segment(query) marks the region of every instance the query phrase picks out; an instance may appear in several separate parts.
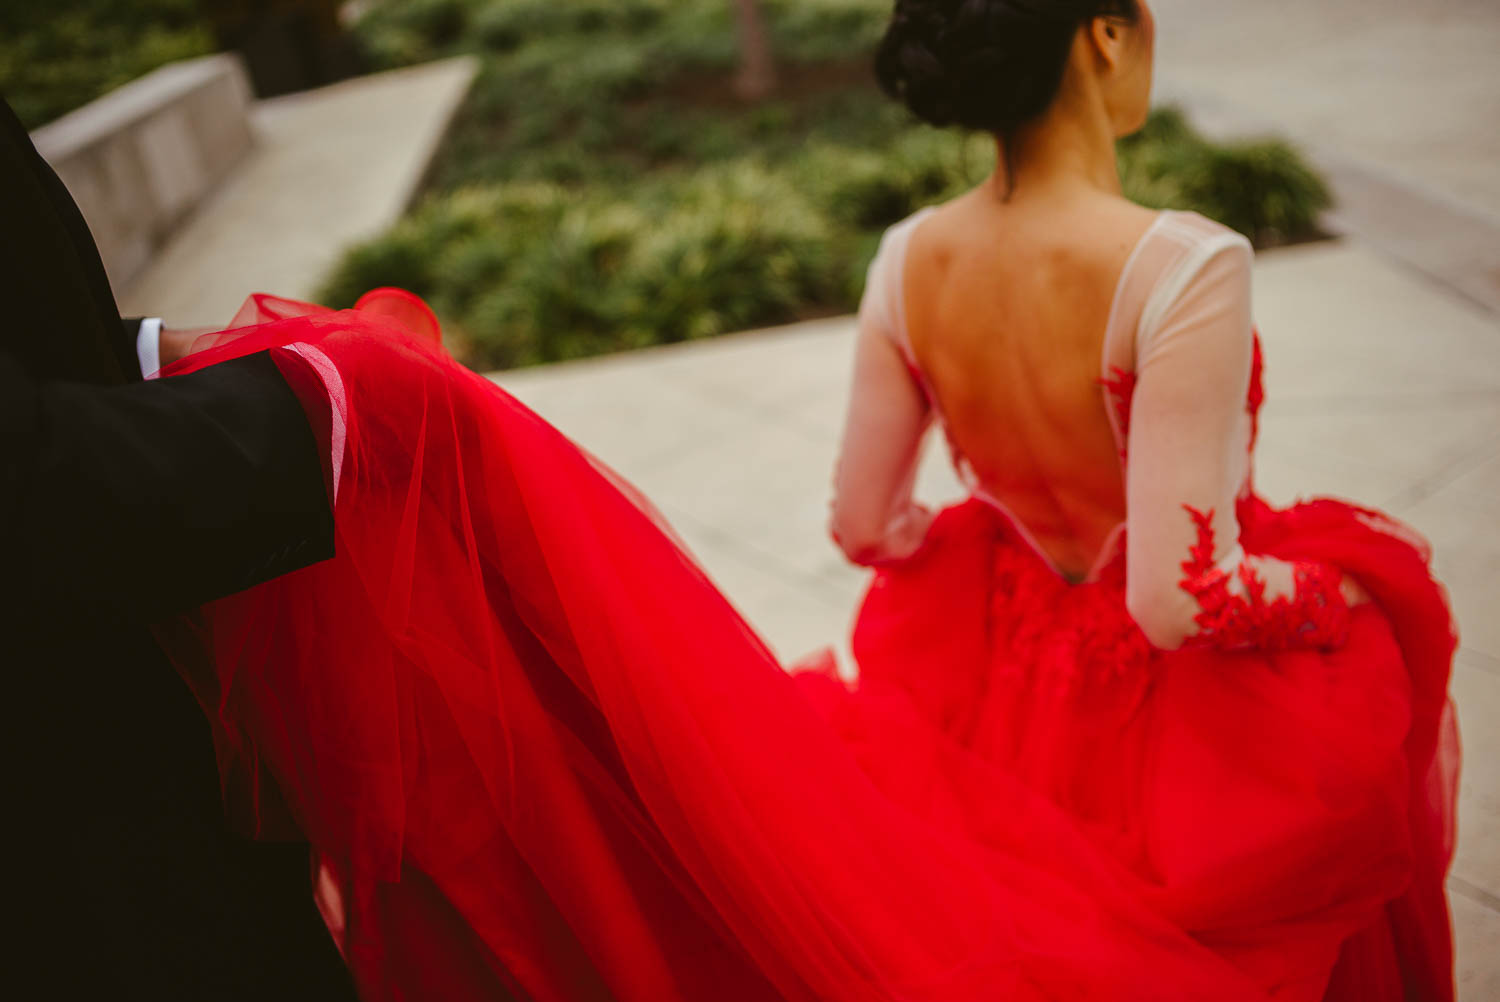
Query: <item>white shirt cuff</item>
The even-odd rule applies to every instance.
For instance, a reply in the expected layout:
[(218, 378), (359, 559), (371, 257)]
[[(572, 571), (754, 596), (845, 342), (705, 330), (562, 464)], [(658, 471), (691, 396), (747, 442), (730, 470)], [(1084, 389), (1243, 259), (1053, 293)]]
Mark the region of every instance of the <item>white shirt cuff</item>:
[(136, 351), (143, 379), (151, 380), (157, 377), (161, 368), (160, 337), (163, 324), (159, 316), (141, 319), (136, 345)]

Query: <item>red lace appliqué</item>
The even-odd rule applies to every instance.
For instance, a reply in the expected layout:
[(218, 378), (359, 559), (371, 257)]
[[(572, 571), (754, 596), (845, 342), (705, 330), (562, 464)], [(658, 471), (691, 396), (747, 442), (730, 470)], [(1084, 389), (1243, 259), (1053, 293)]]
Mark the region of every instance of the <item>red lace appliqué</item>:
[(1129, 432), (1132, 401), (1138, 378), (1135, 372), (1123, 369), (1118, 366), (1111, 366), (1109, 377), (1100, 379), (1099, 383), (1108, 392), (1116, 421), (1120, 439), (1120, 455), (1125, 458)]
[(1262, 344), (1258, 331), (1253, 333), (1253, 348), (1252, 365), (1246, 407), (1251, 419), (1250, 449), (1253, 451), (1258, 440), (1260, 410), (1264, 401), (1264, 388), (1263, 375), (1264, 361)]
[(1349, 609), (1340, 589), (1341, 574), (1327, 563), (1294, 561), (1295, 593), (1266, 600), (1266, 584), (1247, 560), (1235, 570), (1245, 592), (1241, 595), (1229, 590), (1230, 575), (1214, 565), (1215, 534), (1212, 525), (1214, 511), (1203, 512), (1184, 504), (1197, 527), (1197, 540), (1181, 567), (1184, 574), (1179, 586), (1195, 598), (1200, 608), (1195, 620), (1201, 630), (1188, 644), (1228, 650), (1240, 649), (1283, 650), (1303, 648), (1332, 648), (1342, 645), (1348, 636)]
[[(1108, 393), (1121, 440), (1120, 455), (1125, 458), (1130, 426), (1132, 400), (1138, 381), (1138, 373), (1116, 366), (1110, 366), (1110, 376), (1101, 378), (1097, 381)], [(1262, 344), (1258, 331), (1253, 334), (1252, 365), (1246, 402), (1246, 410), (1251, 419), (1251, 432), (1249, 446), (1252, 452), (1258, 440), (1260, 410), (1264, 401), (1264, 387), (1263, 376), (1264, 360)]]

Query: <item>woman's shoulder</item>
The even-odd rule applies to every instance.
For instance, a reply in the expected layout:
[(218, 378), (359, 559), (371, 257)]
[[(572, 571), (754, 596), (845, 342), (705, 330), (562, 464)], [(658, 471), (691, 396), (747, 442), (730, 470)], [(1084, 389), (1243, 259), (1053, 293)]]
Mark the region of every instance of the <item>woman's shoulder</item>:
[(1212, 248), (1239, 247), (1245, 250), (1252, 250), (1251, 242), (1243, 234), (1229, 226), (1193, 210), (1182, 210), (1166, 209), (1159, 212), (1160, 222), (1158, 228), (1172, 235), (1180, 242), (1186, 245)]
[(939, 203), (921, 207), (899, 221), (888, 226), (882, 234), (879, 252), (883, 256), (890, 253), (897, 248), (904, 248), (909, 241), (912, 234), (921, 223), (947, 208), (952, 203)]
[[(940, 205), (928, 205), (920, 208), (900, 221), (889, 226), (883, 233), (868, 271), (865, 300), (898, 298), (907, 250), (911, 242), (911, 237), (918, 225), (940, 210)], [(887, 306), (899, 313), (899, 304), (892, 303)]]
[(1224, 224), (1194, 211), (1162, 210), (1133, 251), (1121, 284), (1131, 286), (1137, 296), (1150, 297), (1144, 308), (1147, 316), (1159, 312), (1194, 289), (1205, 284), (1221, 286), (1226, 282), (1248, 288), (1254, 248), (1244, 235)]

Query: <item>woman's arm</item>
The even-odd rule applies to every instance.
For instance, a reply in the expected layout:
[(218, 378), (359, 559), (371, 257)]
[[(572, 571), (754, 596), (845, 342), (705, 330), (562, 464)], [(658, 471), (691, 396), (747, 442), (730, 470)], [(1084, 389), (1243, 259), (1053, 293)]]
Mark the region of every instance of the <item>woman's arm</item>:
[(1170, 281), (1181, 286), (1158, 316), (1143, 317), (1130, 426), (1127, 485), (1128, 535), (1127, 606), (1152, 643), (1166, 650), (1193, 643), (1231, 649), (1246, 647), (1322, 647), (1340, 643), (1348, 623), (1340, 571), (1330, 565), (1246, 555), (1240, 547), (1235, 501), (1242, 486), (1247, 435), (1246, 400), (1254, 347), (1250, 310), (1251, 251), (1246, 241), (1219, 236), (1206, 243)]
[(899, 322), (899, 255), (892, 253), (888, 238), (872, 263), (860, 309), (851, 395), (835, 477), (830, 533), (852, 563), (874, 565), (903, 560), (919, 549), (933, 517), (931, 512), (913, 501), (912, 494), (922, 441), (931, 420), (930, 406), (896, 341), (895, 324)]

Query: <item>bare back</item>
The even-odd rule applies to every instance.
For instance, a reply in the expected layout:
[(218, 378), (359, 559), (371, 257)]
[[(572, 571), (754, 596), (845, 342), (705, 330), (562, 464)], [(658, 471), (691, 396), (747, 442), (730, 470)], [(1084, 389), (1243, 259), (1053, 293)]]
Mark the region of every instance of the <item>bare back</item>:
[(1068, 212), (1002, 204), (981, 190), (928, 213), (911, 235), (903, 279), (906, 328), (914, 358), (929, 384), (953, 447), (966, 463), (975, 486), (1009, 511), (1063, 575), (1081, 579), (1125, 518), (1125, 496), (1116, 438), (1100, 386), (1101, 362), (1117, 287), (1131, 254), (1158, 214), (1122, 200), (1101, 197)]

